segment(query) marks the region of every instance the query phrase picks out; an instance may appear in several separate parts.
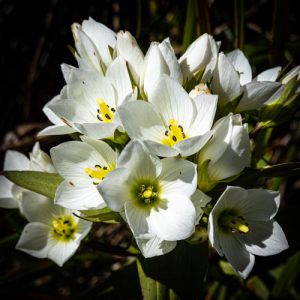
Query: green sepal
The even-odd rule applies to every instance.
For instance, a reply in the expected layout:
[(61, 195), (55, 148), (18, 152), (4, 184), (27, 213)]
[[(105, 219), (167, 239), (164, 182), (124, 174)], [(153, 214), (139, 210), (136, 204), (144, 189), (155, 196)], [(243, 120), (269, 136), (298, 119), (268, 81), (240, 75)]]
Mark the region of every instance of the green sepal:
[(57, 188), (63, 180), (63, 179), (59, 174), (55, 173), (50, 173), (34, 171), (4, 171), (2, 174), (9, 180), (21, 187), (40, 194), (45, 196), (51, 199), (54, 199)]
[(123, 219), (118, 212), (113, 212), (110, 208), (106, 207), (101, 209), (95, 210), (83, 210), (79, 211), (83, 214), (77, 216), (80, 218), (89, 221), (94, 222), (113, 223), (113, 224), (120, 223), (124, 223)]
[(226, 103), (222, 105), (219, 104), (217, 109), (216, 116), (216, 120), (228, 115), (230, 112), (235, 113), (236, 110), (244, 94), (243, 92), (237, 96)]
[(207, 192), (211, 190), (217, 185), (218, 181), (212, 180), (209, 174), (208, 173), (208, 166), (210, 162), (210, 160), (205, 160), (200, 166), (199, 163), (197, 168), (198, 178), (198, 185), (199, 189), (203, 191), (203, 192)]
[(264, 128), (272, 127), (285, 122), (289, 120), (294, 114), (294, 113), (298, 108), (300, 104), (299, 101), (299, 93), (295, 93), (299, 85), (297, 80), (297, 76), (295, 76), (286, 84), (282, 93), (279, 98), (270, 104), (265, 105), (260, 109), (259, 114), (259, 118), (261, 127)]

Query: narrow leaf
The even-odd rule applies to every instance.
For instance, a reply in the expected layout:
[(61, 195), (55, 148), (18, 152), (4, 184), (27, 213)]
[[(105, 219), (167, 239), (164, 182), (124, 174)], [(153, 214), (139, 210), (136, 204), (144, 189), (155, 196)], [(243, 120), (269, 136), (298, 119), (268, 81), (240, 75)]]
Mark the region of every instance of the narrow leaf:
[(59, 185), (63, 180), (63, 179), (59, 174), (55, 173), (49, 173), (33, 171), (4, 171), (3, 174), (6, 178), (19, 186), (45, 196), (51, 199), (54, 199), (56, 190)]

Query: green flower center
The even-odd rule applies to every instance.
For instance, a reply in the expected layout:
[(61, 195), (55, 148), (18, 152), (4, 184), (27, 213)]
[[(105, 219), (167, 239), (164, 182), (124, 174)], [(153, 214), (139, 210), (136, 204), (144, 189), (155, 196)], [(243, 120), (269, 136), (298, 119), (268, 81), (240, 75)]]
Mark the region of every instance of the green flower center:
[(155, 206), (160, 202), (159, 193), (160, 195), (160, 188), (158, 182), (155, 180), (137, 180), (139, 181), (135, 181), (132, 187), (131, 191), (133, 203), (140, 207), (144, 208), (148, 207), (147, 208)]
[(234, 211), (224, 211), (219, 217), (218, 222), (219, 226), (225, 231), (230, 232), (238, 232), (242, 234), (249, 232), (249, 225), (241, 215)]
[(52, 222), (52, 229), (51, 231), (54, 238), (60, 241), (67, 242), (73, 239), (75, 235), (78, 230), (78, 225), (75, 221), (73, 217), (74, 216), (68, 215), (64, 216), (61, 216), (57, 218), (55, 218)]

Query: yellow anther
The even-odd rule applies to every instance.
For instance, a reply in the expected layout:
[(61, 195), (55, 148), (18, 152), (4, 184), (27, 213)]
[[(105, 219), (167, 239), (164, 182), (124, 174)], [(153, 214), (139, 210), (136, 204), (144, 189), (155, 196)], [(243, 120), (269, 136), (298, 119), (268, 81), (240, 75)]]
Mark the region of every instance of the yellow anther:
[(237, 217), (227, 213), (221, 215), (219, 220), (219, 224), (225, 228), (229, 229), (233, 232), (236, 232), (245, 233), (249, 232), (249, 226), (247, 222), (245, 221), (243, 217), (239, 216)]
[(52, 234), (55, 239), (62, 241), (68, 241), (73, 238), (75, 234), (77, 231), (77, 224), (74, 220), (72, 216), (62, 216), (52, 220)]
[(104, 122), (109, 123), (113, 121), (114, 117), (114, 109), (112, 108), (110, 109), (108, 105), (106, 103), (103, 98), (98, 98), (97, 101), (98, 107), (99, 105), (98, 115), (98, 119)]
[(176, 143), (181, 141), (185, 139), (186, 137), (186, 136), (182, 127), (177, 120), (171, 119), (169, 121), (169, 125), (168, 129), (165, 133), (166, 138), (165, 136), (162, 140), (162, 143), (168, 146), (173, 147)]
[(85, 173), (89, 175), (92, 178), (94, 178), (100, 181), (104, 179), (107, 174), (108, 174), (110, 170), (106, 167), (101, 168), (103, 167), (97, 165), (93, 168), (95, 169), (89, 168), (90, 167), (85, 168)]
[(149, 190), (145, 190), (142, 195), (143, 198), (151, 198), (153, 195), (154, 197), (152, 189), (147, 189)]
[(247, 225), (243, 224), (239, 224), (237, 227), (237, 229), (239, 232), (246, 233), (249, 231), (249, 227)]

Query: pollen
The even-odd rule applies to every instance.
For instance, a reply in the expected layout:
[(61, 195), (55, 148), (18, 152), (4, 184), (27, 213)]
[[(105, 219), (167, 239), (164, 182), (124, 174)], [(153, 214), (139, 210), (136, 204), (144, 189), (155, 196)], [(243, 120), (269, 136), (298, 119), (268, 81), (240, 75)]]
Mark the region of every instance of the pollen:
[(231, 213), (226, 212), (222, 214), (221, 214), (219, 218), (219, 224), (222, 228), (226, 230), (230, 230), (232, 232), (238, 232), (242, 234), (248, 233), (249, 231), (249, 225), (242, 216), (238, 216), (234, 215)]
[(162, 139), (162, 143), (168, 146), (172, 147), (177, 143), (185, 139), (186, 139), (186, 135), (182, 126), (183, 125), (180, 125), (178, 121), (173, 119), (170, 119), (169, 122), (168, 130), (166, 130), (164, 134), (166, 136)]
[(78, 226), (73, 217), (74, 216), (68, 215), (64, 215), (66, 216), (61, 216), (57, 218), (55, 218), (52, 222), (52, 229), (51, 231), (54, 238), (58, 240), (63, 242), (67, 242), (71, 240), (73, 240), (75, 235), (78, 230)]
[(95, 180), (93, 183), (96, 185), (100, 183), (106, 176), (110, 171), (111, 170), (107, 167), (106, 166), (102, 167), (99, 165), (95, 165), (93, 169), (89, 167), (85, 168), (85, 173), (89, 175), (89, 177), (95, 179)]
[(97, 111), (98, 114), (97, 115), (98, 120), (102, 121), (103, 122), (110, 123), (113, 121), (114, 117), (114, 115), (115, 109), (108, 106), (103, 98), (99, 98), (97, 99), (97, 103), (99, 107), (99, 108)]

